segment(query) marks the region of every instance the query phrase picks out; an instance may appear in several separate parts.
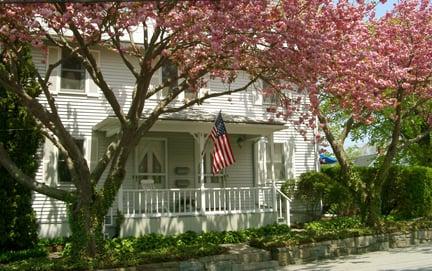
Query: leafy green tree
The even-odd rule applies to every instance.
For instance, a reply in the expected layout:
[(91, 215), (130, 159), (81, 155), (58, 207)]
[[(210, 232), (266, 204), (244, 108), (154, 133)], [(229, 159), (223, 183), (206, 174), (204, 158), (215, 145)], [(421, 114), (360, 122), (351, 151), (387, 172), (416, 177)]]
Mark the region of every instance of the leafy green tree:
[[(5, 168), (0, 165), (0, 201), (2, 205), (0, 209), (0, 251), (15, 250), (23, 249), (31, 247), (37, 242), (37, 225), (35, 216), (32, 206), (32, 194), (30, 189), (15, 181)], [(41, 144), (42, 138), (36, 123), (33, 118), (24, 107), (19, 104), (16, 95), (11, 91), (0, 84), (0, 141), (8, 151), (13, 161), (20, 166), (23, 172), (29, 176), (34, 176), (38, 166), (36, 157), (38, 148)], [(24, 86), (27, 93), (32, 97), (36, 97), (40, 92), (35, 81), (35, 73), (30, 63), (31, 59), (30, 54), (30, 50), (24, 49), (18, 53), (19, 65), (16, 65), (20, 83)], [(0, 69), (5, 70), (12, 68), (2, 61), (0, 63)]]

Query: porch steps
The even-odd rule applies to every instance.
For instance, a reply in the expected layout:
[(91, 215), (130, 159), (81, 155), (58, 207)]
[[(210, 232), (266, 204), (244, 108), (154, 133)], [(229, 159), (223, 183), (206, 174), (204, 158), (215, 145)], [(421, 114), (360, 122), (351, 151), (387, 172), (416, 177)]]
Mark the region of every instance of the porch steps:
[(265, 250), (260, 249), (251, 247), (246, 244), (232, 244), (230, 245), (225, 245), (228, 249), (228, 255), (232, 255), (236, 258), (232, 263), (231, 269), (206, 269), (209, 270), (221, 270), (244, 271), (272, 270), (274, 270), (279, 266), (277, 261), (272, 260), (270, 252)]

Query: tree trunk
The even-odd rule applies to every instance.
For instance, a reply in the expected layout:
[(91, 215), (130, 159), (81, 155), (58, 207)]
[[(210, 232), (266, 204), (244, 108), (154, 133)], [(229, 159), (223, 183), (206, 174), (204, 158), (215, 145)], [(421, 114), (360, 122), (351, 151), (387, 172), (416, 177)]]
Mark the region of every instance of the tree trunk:
[(365, 205), (367, 211), (366, 213), (366, 217), (365, 221), (367, 226), (374, 227), (380, 226), (379, 225), (379, 219), (381, 215), (381, 197), (382, 183), (376, 183), (374, 179), (373, 182), (368, 190)]
[(340, 177), (340, 183), (344, 186), (350, 191), (356, 202), (359, 207), (361, 215), (362, 222), (365, 223), (367, 216), (367, 212), (365, 204), (366, 198), (366, 188), (364, 183), (361, 179), (358, 173), (354, 171), (352, 164), (348, 156), (345, 151), (343, 146), (344, 140), (340, 142), (336, 139), (328, 125), (328, 121), (326, 117), (322, 114), (318, 114), (318, 118), (320, 122), (323, 126), (322, 128), (325, 134), (326, 138), (330, 145), (338, 161), (341, 168)]
[(93, 258), (103, 252), (103, 224), (105, 213), (102, 209), (97, 207), (101, 206), (93, 200), (94, 195), (88, 195), (90, 196), (77, 198), (79, 199), (69, 206), (69, 223), (71, 231), (72, 258)]
[(376, 175), (372, 181), (371, 186), (369, 193), (368, 209), (369, 213), (368, 214), (367, 225), (370, 226), (375, 227), (379, 225), (379, 218), (381, 214), (381, 197), (382, 187), (389, 174), (390, 168), (392, 164), (393, 160), (397, 154), (400, 135), (401, 135), (402, 117), (402, 104), (404, 96), (404, 91), (401, 87), (397, 91), (397, 104), (395, 110), (395, 114), (394, 125), (393, 127), (391, 141), (388, 147), (382, 163), (380, 166)]

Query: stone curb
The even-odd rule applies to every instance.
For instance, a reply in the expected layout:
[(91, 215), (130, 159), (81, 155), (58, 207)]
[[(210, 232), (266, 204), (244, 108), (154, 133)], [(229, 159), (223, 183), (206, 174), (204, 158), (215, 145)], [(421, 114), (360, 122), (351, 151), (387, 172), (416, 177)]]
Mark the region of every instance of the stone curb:
[(423, 229), (409, 232), (399, 232), (384, 234), (370, 235), (334, 240), (318, 242), (283, 248), (276, 248), (272, 250), (272, 259), (278, 261), (280, 266), (285, 266), (291, 264), (297, 264), (310, 262), (323, 259), (333, 258), (353, 254), (358, 254), (375, 251), (387, 250), (391, 248), (402, 248), (428, 242), (432, 242), (432, 229)]

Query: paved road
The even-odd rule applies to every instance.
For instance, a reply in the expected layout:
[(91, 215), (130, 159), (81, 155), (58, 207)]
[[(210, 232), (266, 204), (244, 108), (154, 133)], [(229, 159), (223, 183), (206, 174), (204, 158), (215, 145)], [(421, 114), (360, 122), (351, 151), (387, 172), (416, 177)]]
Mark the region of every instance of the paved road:
[(307, 264), (286, 266), (279, 270), (300, 271), (340, 271), (344, 270), (353, 271), (388, 271), (392, 270), (397, 271), (432, 271), (432, 245), (430, 244), (400, 249), (392, 249), (388, 251), (373, 252), (365, 254), (347, 256), (335, 259), (316, 262)]

